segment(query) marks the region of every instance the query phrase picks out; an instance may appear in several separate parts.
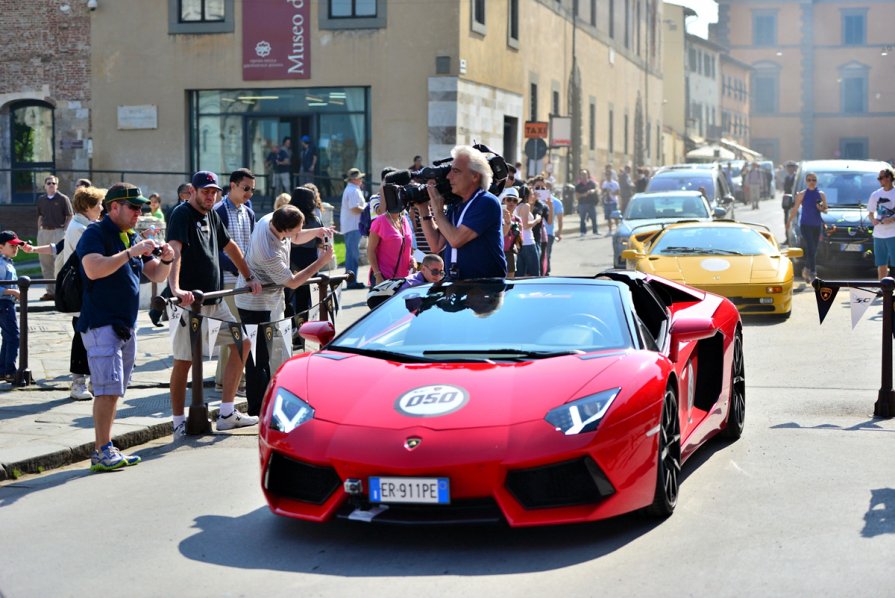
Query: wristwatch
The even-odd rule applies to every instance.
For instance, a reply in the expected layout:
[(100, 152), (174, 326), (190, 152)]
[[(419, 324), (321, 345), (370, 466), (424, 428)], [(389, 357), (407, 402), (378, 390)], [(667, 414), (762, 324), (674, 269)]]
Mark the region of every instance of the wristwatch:
[(250, 274), (246, 279), (245, 277), (246, 282), (250, 282), (255, 280), (256, 278), (254, 274)]

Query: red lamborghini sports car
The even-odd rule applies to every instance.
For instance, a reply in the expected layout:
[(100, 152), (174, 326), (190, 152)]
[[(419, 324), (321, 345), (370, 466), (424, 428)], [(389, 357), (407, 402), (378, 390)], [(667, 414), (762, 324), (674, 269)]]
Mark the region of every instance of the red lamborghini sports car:
[(741, 322), (737, 309), (727, 299), (642, 273), (610, 270), (592, 278), (545, 278), (457, 282), (410, 288), (397, 294), (335, 337), (329, 322), (309, 322), (302, 327), (302, 335), (321, 344), (321, 350), (292, 358), (277, 372), (267, 389), (259, 434), (262, 488), (271, 510), (279, 515), (318, 522), (338, 517), (370, 522), (410, 524), (495, 523), (523, 526), (592, 521), (642, 509), (662, 518), (675, 509), (682, 462), (718, 432), (736, 440), (744, 430), (745, 386)]

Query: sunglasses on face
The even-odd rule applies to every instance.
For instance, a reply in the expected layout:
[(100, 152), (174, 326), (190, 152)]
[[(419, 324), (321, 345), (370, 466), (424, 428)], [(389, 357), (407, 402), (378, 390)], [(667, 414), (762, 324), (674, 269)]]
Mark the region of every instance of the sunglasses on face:
[(437, 269), (427, 268), (433, 276), (444, 276), (446, 272), (444, 270), (440, 269), (436, 270)]
[(119, 205), (130, 208), (133, 211), (140, 211), (142, 210), (142, 206), (132, 204), (128, 202), (124, 201), (125, 202), (119, 202)]
[(48, 186), (55, 186), (58, 184), (55, 182), (46, 182), (45, 185)]
[(518, 203), (519, 200), (517, 199), (505, 199), (506, 203)]
[(253, 187), (247, 186), (242, 186), (242, 191), (245, 193), (249, 194), (253, 194), (255, 189)]
[(887, 175), (882, 175), (877, 178), (877, 180), (881, 181), (884, 180), (891, 178)]
[(806, 182), (817, 182), (817, 179), (813, 178), (808, 178), (807, 177)]

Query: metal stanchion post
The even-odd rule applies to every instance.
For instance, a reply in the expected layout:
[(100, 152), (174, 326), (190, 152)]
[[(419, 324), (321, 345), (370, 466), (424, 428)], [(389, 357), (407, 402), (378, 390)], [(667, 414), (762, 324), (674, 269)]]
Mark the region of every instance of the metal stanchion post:
[(29, 366), (28, 339), (28, 293), (31, 283), (30, 277), (26, 276), (21, 276), (17, 282), (20, 293), (20, 332), (19, 355), (19, 366), (15, 375), (14, 386), (25, 386), (33, 383), (33, 378)]
[(328, 310), (327, 299), (329, 291), (329, 277), (319, 274), (317, 275), (319, 279), (317, 283), (318, 293), (319, 319), (322, 321), (328, 321)]
[(887, 419), (895, 417), (895, 394), (892, 387), (892, 368), (893, 322), (893, 292), (895, 288), (895, 279), (887, 277), (880, 280), (880, 287), (883, 293), (882, 357), (881, 378), (881, 385), (874, 408), (874, 416)]
[(189, 324), (192, 337), (192, 366), (191, 401), (185, 427), (187, 434), (198, 435), (211, 433), (211, 423), (209, 419), (207, 405), (204, 401), (203, 358), (203, 344), (200, 314), (204, 299), (204, 292), (196, 290), (192, 292), (194, 296), (194, 300), (191, 311)]

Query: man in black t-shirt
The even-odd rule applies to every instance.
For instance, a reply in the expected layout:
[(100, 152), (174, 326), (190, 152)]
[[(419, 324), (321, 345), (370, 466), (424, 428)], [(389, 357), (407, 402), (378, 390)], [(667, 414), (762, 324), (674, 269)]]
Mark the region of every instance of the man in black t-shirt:
[[(192, 183), (197, 193), (174, 209), (167, 224), (167, 239), (175, 254), (168, 281), (172, 296), (179, 299), (181, 307), (189, 307), (194, 301), (192, 290), (199, 290), (205, 293), (223, 289), (218, 254), (221, 250), (228, 256), (256, 295), (262, 288), (251, 273), (240, 248), (230, 237), (218, 214), (212, 208), (220, 196), (221, 189), (216, 174), (201, 170), (193, 176)], [(181, 326), (179, 322), (171, 322), (176, 328), (172, 338), (174, 360), (170, 382), (170, 390), (175, 440), (185, 435), (184, 409), (187, 379), (191, 368), (192, 348), (188, 326)], [(217, 423), (218, 431), (257, 424), (258, 419), (235, 411), (234, 404), (237, 387), (250, 346), (249, 341), (243, 341), (243, 351), (231, 349), (224, 373), (220, 413)], [(226, 304), (218, 299), (215, 303), (202, 305), (201, 314), (206, 318), (227, 322), (237, 321)], [(234, 344), (225, 325), (217, 338), (217, 345)]]
[(581, 236), (585, 235), (587, 231), (587, 219), (590, 218), (592, 223), (593, 234), (598, 234), (598, 229), (596, 207), (598, 200), (596, 181), (591, 178), (588, 170), (582, 169), (579, 173), (579, 177), (575, 186), (575, 191), (577, 202), (577, 207), (580, 220), (580, 232)]

